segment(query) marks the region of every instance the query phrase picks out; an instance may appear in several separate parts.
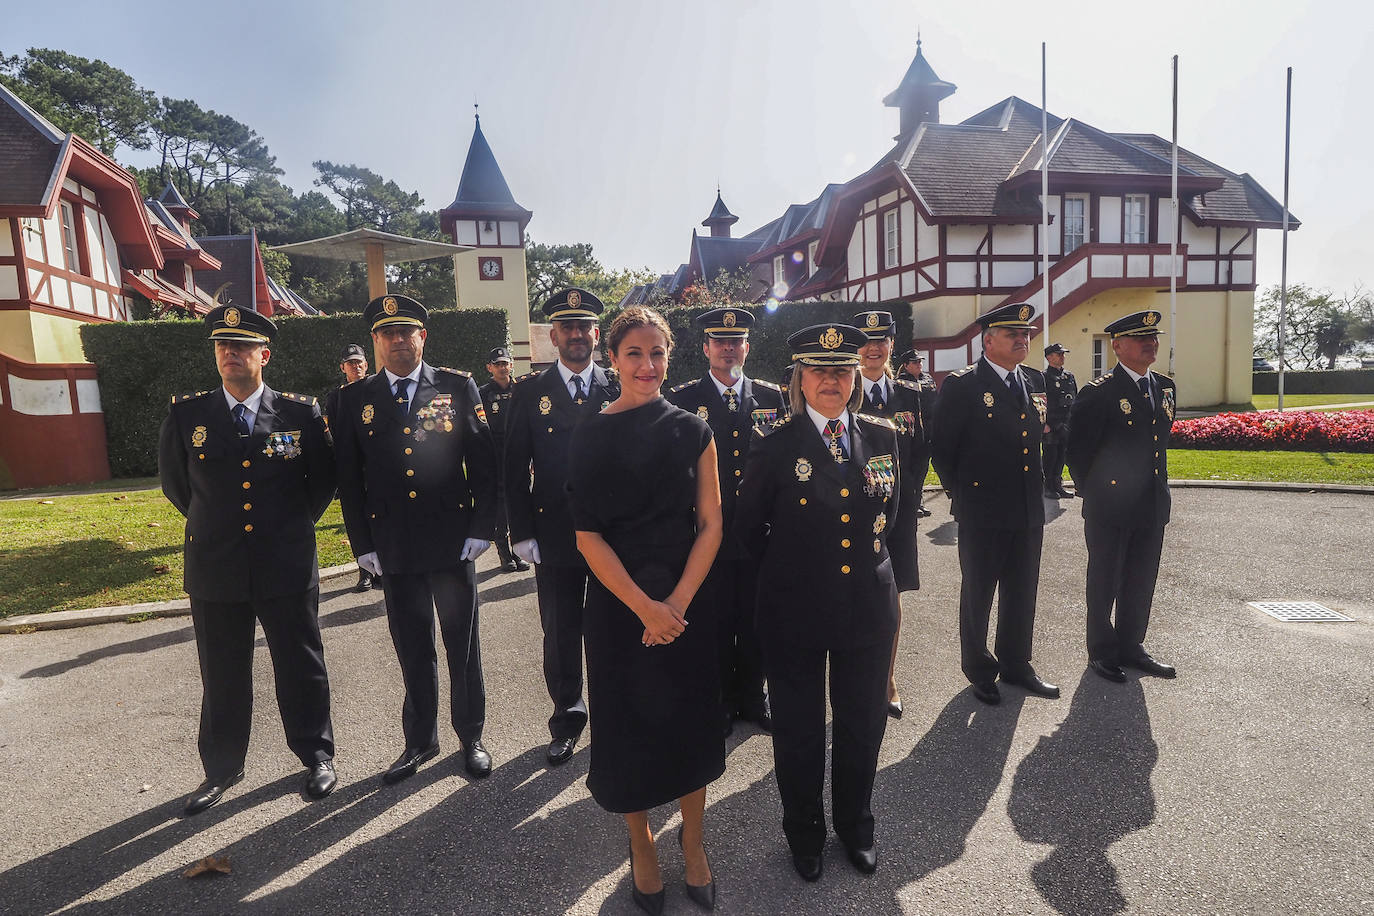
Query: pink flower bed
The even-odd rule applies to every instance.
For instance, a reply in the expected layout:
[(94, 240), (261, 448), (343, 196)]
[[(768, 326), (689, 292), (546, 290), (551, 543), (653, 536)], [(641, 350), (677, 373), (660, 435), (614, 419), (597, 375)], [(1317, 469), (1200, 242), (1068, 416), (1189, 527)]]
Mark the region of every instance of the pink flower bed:
[(1309, 451), (1374, 452), (1374, 409), (1332, 412), (1292, 411), (1265, 411), (1246, 413), (1224, 413), (1209, 417), (1175, 421), (1172, 427), (1170, 446), (1186, 448), (1241, 450), (1292, 450)]

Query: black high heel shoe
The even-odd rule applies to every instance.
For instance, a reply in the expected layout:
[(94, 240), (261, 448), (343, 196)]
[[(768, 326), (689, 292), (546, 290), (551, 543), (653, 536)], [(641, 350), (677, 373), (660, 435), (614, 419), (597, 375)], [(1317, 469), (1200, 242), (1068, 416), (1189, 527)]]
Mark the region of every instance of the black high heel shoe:
[(636, 906), (652, 916), (660, 916), (664, 911), (666, 896), (665, 888), (655, 893), (647, 893), (640, 891), (635, 882), (634, 873), (634, 862), (633, 845), (631, 840), (629, 850), (631, 873), (631, 882), (632, 898)]
[[(708, 884), (700, 886), (690, 884), (684, 879), (687, 895), (692, 901), (705, 910), (713, 911), (715, 907), (716, 889), (713, 869), (712, 872), (712, 879)], [(678, 832), (679, 847), (683, 847), (683, 828), (681, 825)], [(709, 855), (706, 854), (703, 842), (703, 853), (707, 859), (708, 870), (710, 870)]]

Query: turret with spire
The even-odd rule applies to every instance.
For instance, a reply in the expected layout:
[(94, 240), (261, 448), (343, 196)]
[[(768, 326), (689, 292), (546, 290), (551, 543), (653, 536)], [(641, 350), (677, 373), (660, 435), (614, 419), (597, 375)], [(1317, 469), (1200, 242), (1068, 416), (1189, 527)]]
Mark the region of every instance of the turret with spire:
[(923, 122), (939, 123), (939, 102), (956, 92), (956, 85), (940, 79), (923, 55), (920, 38), (918, 33), (916, 54), (898, 87), (883, 99), (884, 106), (900, 108), (900, 136), (907, 136)]
[(708, 217), (702, 221), (701, 225), (711, 230), (711, 237), (718, 237), (731, 238), (731, 225), (737, 222), (739, 218), (730, 212), (724, 203), (719, 188), (714, 206)]

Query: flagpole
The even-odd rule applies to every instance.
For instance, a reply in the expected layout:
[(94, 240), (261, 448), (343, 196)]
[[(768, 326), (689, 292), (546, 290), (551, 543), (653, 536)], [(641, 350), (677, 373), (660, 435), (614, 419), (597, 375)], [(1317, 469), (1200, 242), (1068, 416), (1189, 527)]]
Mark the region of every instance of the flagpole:
[(1175, 346), (1179, 336), (1177, 325), (1177, 249), (1180, 226), (1178, 192), (1178, 66), (1179, 58), (1176, 53), (1172, 59), (1172, 142), (1171, 165), (1171, 203), (1172, 223), (1170, 247), (1170, 293), (1169, 356), (1168, 363), (1170, 376), (1175, 376)]
[(1287, 289), (1286, 281), (1288, 252), (1289, 218), (1289, 194), (1292, 68), (1288, 67), (1286, 78), (1284, 179), (1283, 202), (1280, 301), (1277, 343), (1279, 364), (1278, 369), (1277, 405), (1280, 412), (1284, 410), (1285, 337)]
[(1042, 41), (1042, 172), (1041, 180), (1042, 192), (1042, 224), (1041, 269), (1044, 309), (1044, 332), (1048, 341), (1050, 307), (1052, 303), (1049, 270), (1049, 251), (1048, 166), (1047, 95), (1047, 56), (1046, 43)]

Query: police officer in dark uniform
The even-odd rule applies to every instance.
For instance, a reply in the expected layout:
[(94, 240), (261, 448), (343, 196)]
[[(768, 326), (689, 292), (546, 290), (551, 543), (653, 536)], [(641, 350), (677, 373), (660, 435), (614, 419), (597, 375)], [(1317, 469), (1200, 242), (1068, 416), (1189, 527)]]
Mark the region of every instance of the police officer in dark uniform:
[[(498, 470), (500, 470), (500, 459), (504, 452), (505, 434), (513, 391), (511, 372), (513, 363), (508, 349), (503, 346), (491, 349), (486, 367), (493, 378), (479, 389), (484, 404), (498, 459)], [(531, 568), (528, 563), (511, 553), (506, 517), (504, 476), (502, 473), (498, 487), (498, 514), (495, 544), (503, 570), (507, 572), (527, 571)]]
[(920, 467), (915, 469), (919, 482), (916, 487), (918, 498), (916, 513), (920, 518), (929, 517), (932, 513), (923, 505), (923, 489), (930, 467), (931, 423), (937, 391), (937, 386), (932, 376), (923, 371), (923, 356), (914, 349), (907, 349), (899, 358), (900, 369), (897, 374), (897, 378), (914, 382), (918, 386), (926, 441), (926, 456)]
[(391, 294), (369, 301), (364, 312), (382, 371), (343, 390), (334, 424), (339, 472), (339, 493), (349, 540), (361, 566), (382, 577), (388, 621), (406, 689), (402, 720), (406, 748), (382, 778), (392, 784), (413, 774), (420, 764), (438, 755), (438, 672), (433, 620), (437, 612), (450, 675), (451, 721), (463, 748), (467, 772), (478, 777), (489, 775), (492, 760), (481, 741), (485, 720), (485, 699), (478, 626), (478, 608), (474, 560), (489, 547), (495, 528), (497, 474), (496, 457), (478, 388), (468, 372), (431, 366), (423, 360), (427, 309), (414, 298)]
[(783, 807), (783, 825), (797, 871), (808, 882), (820, 879), (826, 831), (822, 796), (826, 740), (826, 669), (828, 661), (834, 726), (831, 763), (833, 823), (852, 864), (865, 874), (877, 868), (871, 797), (879, 749), (886, 725), (886, 674), (898, 618), (896, 586), (887, 541), (891, 520), (900, 509), (902, 471), (896, 432), (890, 421), (855, 413), (863, 396), (855, 381), (858, 351), (868, 340), (863, 330), (847, 325), (819, 325), (796, 332), (787, 340), (797, 368), (789, 391), (790, 419), (756, 435), (739, 492), (735, 523), (738, 538), (760, 567), (756, 620), (770, 690), (776, 775)]
[(537, 566), (535, 571), (543, 638), (543, 672), (554, 710), (548, 722), (551, 738), (546, 757), (554, 765), (569, 760), (587, 721), (582, 672), (582, 620), (590, 571), (577, 547), (566, 491), (569, 444), (573, 430), (586, 416), (594, 415), (619, 396), (619, 382), (592, 360), (600, 334), (597, 319), (605, 306), (596, 296), (585, 290), (570, 287), (551, 296), (541, 308), (552, 325), (549, 337), (560, 355), (557, 364), (544, 371), (527, 374), (516, 381), (510, 407), (504, 461), (509, 532), (515, 554)]
[(781, 389), (772, 383), (747, 377), (743, 369), (750, 349), (748, 335), (755, 319), (747, 309), (725, 306), (696, 315), (695, 322), (706, 336), (702, 347), (711, 369), (706, 376), (676, 386), (666, 395), (669, 403), (696, 414), (708, 423), (715, 439), (725, 534), (706, 586), (716, 597), (718, 634), (721, 640), (720, 666), (726, 735), (731, 732), (735, 718), (754, 722), (766, 731), (772, 728), (761, 658), (754, 626), (754, 607), (757, 588), (757, 565), (748, 559), (732, 530), (736, 497), (746, 462), (753, 426), (771, 424), (787, 415)]
[(1044, 348), (1044, 353), (1048, 366), (1044, 373), (1047, 402), (1047, 415), (1046, 424), (1049, 428), (1044, 437), (1042, 456), (1046, 498), (1067, 499), (1075, 496), (1063, 488), (1063, 472), (1065, 464), (1065, 451), (1069, 433), (1070, 412), (1078, 392), (1077, 382), (1072, 372), (1064, 369), (1065, 355), (1070, 351), (1057, 342)]
[(185, 804), (187, 816), (206, 810), (242, 779), (252, 720), (252, 663), (256, 620), (262, 625), (273, 664), (277, 697), (288, 745), (308, 770), (304, 789), (310, 798), (326, 797), (336, 786), (329, 688), (318, 621), (318, 568), (314, 526), (332, 499), (336, 480), (330, 439), (314, 397), (272, 391), (261, 379), (276, 329), (269, 318), (229, 304), (212, 309), (205, 317), (223, 385), (211, 391), (174, 397), (159, 438), (159, 464), (163, 493), (186, 518), (184, 584), (190, 600), (203, 688), (198, 747), (207, 778)]
[[(365, 352), (361, 346), (355, 343), (349, 343), (343, 350), (340, 357), (340, 370), (345, 380), (343, 384), (329, 390), (325, 395), (322, 405), (326, 427), (330, 422), (330, 417), (337, 413), (339, 392), (349, 384), (361, 380), (367, 376), (368, 364)], [(354, 591), (363, 592), (372, 589), (375, 583), (372, 574), (366, 569), (359, 567), (359, 578)]]
[[(916, 527), (924, 474), (917, 475), (916, 469), (929, 463), (926, 429), (928, 418), (923, 414), (919, 387), (915, 382), (891, 376), (890, 362), (895, 341), (895, 324), (891, 312), (871, 309), (854, 315), (851, 322), (865, 331), (869, 341), (861, 348), (858, 383), (863, 391), (862, 411), (866, 414), (890, 419), (897, 428), (903, 487), (899, 513), (892, 519), (888, 541), (898, 593), (919, 590), (919, 577)], [(896, 719), (902, 716), (903, 704), (894, 678), (898, 644), (894, 638), (889, 669), (887, 713)], [(898, 630), (900, 636), (900, 604)]]
[(1105, 327), (1119, 364), (1084, 387), (1073, 407), (1067, 451), (1068, 465), (1083, 505), (1088, 556), (1087, 577), (1087, 642), (1090, 667), (1099, 675), (1114, 682), (1125, 682), (1124, 665), (1164, 679), (1177, 676), (1174, 667), (1152, 658), (1143, 647), (1158, 571), (1165, 527), (1170, 517), (1171, 500), (1168, 488), (1167, 449), (1176, 407), (1175, 381), (1148, 368), (1158, 356), (1160, 311), (1146, 310), (1123, 317)]
[[(953, 515), (958, 523), (958, 548), (962, 577), (960, 603), (961, 667), (978, 699), (991, 705), (1001, 702), (996, 677), (1048, 698), (1058, 698), (1059, 688), (1040, 679), (1030, 662), (1044, 522), (1043, 475), (1039, 452), (1046, 416), (1043, 375), (1021, 364), (1027, 356), (1033, 307), (1025, 303), (1008, 303), (981, 316), (983, 354), (977, 363), (947, 376), (936, 401), (933, 428), (933, 464), (943, 484), (951, 494)], [(999, 606), (995, 656), (987, 650), (987, 632), (994, 590), (998, 593)]]

